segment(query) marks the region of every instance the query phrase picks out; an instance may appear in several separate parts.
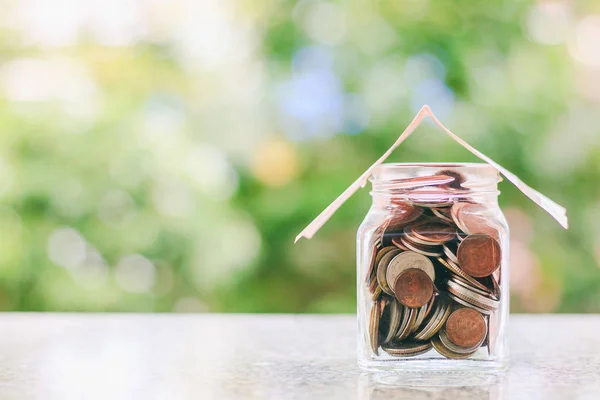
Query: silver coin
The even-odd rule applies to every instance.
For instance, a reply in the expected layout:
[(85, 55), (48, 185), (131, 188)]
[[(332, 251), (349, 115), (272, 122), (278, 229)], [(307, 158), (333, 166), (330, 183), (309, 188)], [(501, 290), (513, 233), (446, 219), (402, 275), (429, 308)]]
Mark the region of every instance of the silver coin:
[(404, 228), (404, 238), (410, 242), (408, 243), (414, 243), (425, 246), (434, 247), (438, 247), (437, 244), (420, 239), (410, 233), (410, 229), (412, 229), (412, 225), (410, 225)]
[(401, 357), (410, 357), (415, 356), (426, 353), (428, 351), (432, 348), (431, 342), (403, 342), (401, 343), (393, 343), (382, 346), (382, 349), (387, 353), (392, 356)]
[(409, 308), (403, 306), (403, 315), (402, 322), (398, 331), (396, 335), (396, 340), (403, 340), (407, 338), (411, 332), (413, 326), (416, 320), (417, 313), (417, 309)]
[(432, 307), (433, 301), (434, 303), (434, 298), (432, 298), (429, 303), (424, 305), (418, 309), (416, 318), (415, 323), (411, 330), (411, 333), (414, 333), (420, 326), (423, 322), (425, 318), (430, 311)]
[(432, 315), (425, 320), (423, 327), (413, 335), (416, 340), (428, 340), (438, 332), (442, 327), (451, 313), (450, 303), (445, 300), (439, 297), (436, 301), (436, 305)]
[(432, 257), (436, 257), (441, 256), (442, 252), (440, 246), (425, 246), (419, 245), (412, 243), (404, 237), (401, 237), (401, 242), (405, 247), (414, 252), (427, 256)]
[(487, 290), (483, 290), (478, 287), (473, 286), (470, 282), (457, 275), (452, 275), (449, 279), (453, 281), (455, 283), (465, 288), (483, 296), (488, 297), (493, 300), (498, 300), (491, 291)]
[(438, 218), (446, 222), (448, 222), (454, 224), (454, 222), (451, 218), (447, 217), (444, 213), (435, 208), (431, 208), (432, 213)]
[(390, 303), (390, 317), (389, 330), (384, 341), (386, 343), (390, 341), (394, 338), (398, 331), (400, 324), (402, 316), (402, 307), (400, 303), (393, 298)]
[(447, 358), (452, 359), (462, 359), (467, 358), (475, 353), (477, 350), (473, 351), (472, 353), (468, 353), (464, 354), (454, 352), (447, 348), (441, 341), (439, 335), (431, 339), (431, 343), (434, 349), (441, 355)]
[(464, 299), (464, 300), (473, 302), (477, 306), (490, 310), (496, 310), (499, 306), (499, 302), (484, 295), (482, 295), (470, 289), (465, 287), (451, 279), (447, 279), (446, 284), (449, 292), (454, 294)]
[(455, 251), (454, 253), (452, 249), (450, 249), (448, 244), (444, 244), (442, 248), (444, 253), (448, 259), (457, 264), (458, 264), (458, 260)]
[(400, 274), (408, 269), (415, 268), (424, 271), (433, 282), (435, 279), (435, 270), (433, 264), (426, 256), (410, 251), (406, 251), (398, 254), (389, 262), (385, 276), (386, 281), (393, 285)]
[(422, 326), (419, 327), (414, 333), (413, 337), (417, 340), (429, 340), (430, 336), (428, 337), (429, 332), (431, 331), (434, 324), (436, 324), (444, 310), (440, 304), (436, 304), (433, 309), (429, 317), (425, 319)]
[(394, 249), (386, 252), (380, 260), (377, 267), (377, 280), (380, 286), (384, 292), (394, 297), (394, 293), (388, 284), (389, 281), (393, 283), (396, 281), (390, 281), (386, 280), (386, 274), (390, 264), (391, 260), (396, 256), (402, 252), (398, 249)]
[(489, 310), (485, 309), (473, 304), (469, 301), (463, 300), (461, 297), (449, 292), (447, 296), (457, 303), (464, 306), (472, 308), (481, 313), (485, 315), (490, 315), (492, 311), (493, 310)]
[(476, 345), (472, 347), (468, 348), (464, 348), (456, 345), (449, 339), (445, 330), (441, 329), (438, 334), (439, 338), (446, 348), (453, 352), (461, 354), (473, 354), (481, 345), (485, 341), (485, 337)]
[(448, 259), (446, 259), (439, 257), (436, 259), (447, 269), (454, 274), (460, 277), (468, 282), (473, 286), (478, 288), (482, 290), (487, 290), (487, 287), (473, 278), (462, 270), (457, 264)]

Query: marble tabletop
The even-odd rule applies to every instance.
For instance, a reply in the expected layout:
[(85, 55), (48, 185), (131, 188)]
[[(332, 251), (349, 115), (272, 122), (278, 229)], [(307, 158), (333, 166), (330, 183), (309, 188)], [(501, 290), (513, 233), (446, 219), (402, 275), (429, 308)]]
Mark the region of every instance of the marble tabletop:
[(510, 322), (511, 366), (504, 376), (451, 374), (387, 376), (364, 373), (357, 368), (355, 358), (355, 317), (351, 315), (301, 315), (131, 314), (0, 314), (0, 399), (336, 399), (600, 399), (600, 315), (513, 315)]

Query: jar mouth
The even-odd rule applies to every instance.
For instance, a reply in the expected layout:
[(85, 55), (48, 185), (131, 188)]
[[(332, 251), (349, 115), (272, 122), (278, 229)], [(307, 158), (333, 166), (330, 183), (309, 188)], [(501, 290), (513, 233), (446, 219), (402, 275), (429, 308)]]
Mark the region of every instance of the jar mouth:
[(385, 163), (375, 167), (369, 179), (373, 186), (372, 194), (393, 195), (409, 195), (416, 191), (423, 192), (423, 190), (432, 195), (437, 194), (444, 194), (454, 196), (464, 196), (476, 194), (498, 195), (497, 184), (501, 179), (500, 175), (494, 167), (486, 163)]

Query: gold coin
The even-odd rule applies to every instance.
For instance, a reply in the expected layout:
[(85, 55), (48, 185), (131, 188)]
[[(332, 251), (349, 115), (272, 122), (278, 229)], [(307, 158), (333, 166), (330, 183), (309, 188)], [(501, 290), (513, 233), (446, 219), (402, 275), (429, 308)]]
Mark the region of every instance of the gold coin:
[(382, 293), (381, 287), (377, 286), (372, 296), (372, 300), (375, 301), (379, 298)]
[(369, 332), (371, 348), (374, 353), (378, 356), (379, 340), (379, 327), (382, 314), (386, 304), (386, 299), (382, 297), (377, 301), (373, 303), (371, 307), (370, 318), (370, 327)]

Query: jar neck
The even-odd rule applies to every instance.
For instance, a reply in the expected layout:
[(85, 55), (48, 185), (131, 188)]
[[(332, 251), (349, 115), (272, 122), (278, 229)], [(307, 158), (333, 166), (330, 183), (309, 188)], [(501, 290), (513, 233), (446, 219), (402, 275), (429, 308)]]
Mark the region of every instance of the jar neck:
[(481, 203), (491, 206), (497, 206), (498, 193), (497, 184), (500, 179), (498, 172), (487, 164), (383, 164), (375, 169), (371, 178), (373, 203), (374, 207), (392, 207), (396, 205), (405, 203), (426, 204), (449, 204), (464, 201)]

